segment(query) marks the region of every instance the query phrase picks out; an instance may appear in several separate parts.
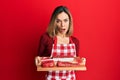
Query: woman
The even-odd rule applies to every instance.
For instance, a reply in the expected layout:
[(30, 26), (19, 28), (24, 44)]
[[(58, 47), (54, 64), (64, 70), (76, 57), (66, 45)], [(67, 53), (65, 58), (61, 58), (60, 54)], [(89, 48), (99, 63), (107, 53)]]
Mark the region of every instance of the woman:
[[(61, 57), (66, 56), (70, 56), (74, 57), (78, 56), (79, 50), (79, 40), (76, 38), (72, 36), (73, 30), (73, 26), (72, 17), (70, 11), (64, 6), (58, 6), (54, 11), (51, 17), (51, 19), (46, 33), (41, 36), (39, 48), (39, 56), (45, 56), (54, 57), (58, 56)], [(47, 76), (46, 74), (46, 79), (49, 80), (76, 80), (75, 76), (75, 72), (73, 70), (67, 71), (63, 70), (65, 71), (48, 71)], [(39, 57), (36, 58), (39, 60)], [(38, 64), (40, 63), (36, 64), (36, 65), (40, 65)]]

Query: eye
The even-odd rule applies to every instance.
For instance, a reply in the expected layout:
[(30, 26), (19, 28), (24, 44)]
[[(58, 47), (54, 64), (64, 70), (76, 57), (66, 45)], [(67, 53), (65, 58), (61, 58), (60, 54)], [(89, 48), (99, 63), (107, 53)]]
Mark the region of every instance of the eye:
[(68, 19), (64, 19), (64, 22), (68, 22)]
[(61, 20), (57, 19), (56, 22), (59, 23), (60, 21)]

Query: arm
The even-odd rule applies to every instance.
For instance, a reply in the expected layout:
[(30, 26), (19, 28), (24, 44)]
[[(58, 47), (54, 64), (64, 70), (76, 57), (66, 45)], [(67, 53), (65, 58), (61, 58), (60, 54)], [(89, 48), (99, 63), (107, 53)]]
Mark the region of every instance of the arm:
[(43, 56), (43, 55), (45, 49), (45, 44), (46, 46), (45, 41), (46, 43), (45, 39), (46, 40), (44, 36), (45, 35), (42, 35), (39, 42), (38, 52), (38, 56)]
[(45, 43), (46, 41), (44, 40), (46, 40), (44, 36), (46, 35), (42, 35), (40, 38), (38, 50), (38, 56), (35, 57), (35, 62), (36, 66), (42, 65), (41, 64), (41, 62), (40, 61), (42, 56), (44, 55), (45, 47), (46, 44)]
[(80, 56), (79, 55), (80, 43), (78, 39), (72, 36), (72, 39), (75, 44), (76, 52), (76, 56)]
[(49, 57), (51, 54), (52, 46), (53, 42), (53, 38), (52, 38), (46, 33), (41, 36), (38, 50), (38, 55), (42, 57)]
[(75, 42), (76, 52), (76, 56), (79, 56), (79, 52), (80, 46), (79, 45), (80, 43), (78, 39), (76, 39)]

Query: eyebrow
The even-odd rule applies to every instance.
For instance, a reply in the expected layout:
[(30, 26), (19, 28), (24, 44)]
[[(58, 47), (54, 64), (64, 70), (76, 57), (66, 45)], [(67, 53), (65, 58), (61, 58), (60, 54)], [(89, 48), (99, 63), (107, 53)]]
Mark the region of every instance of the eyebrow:
[[(70, 19), (68, 18), (64, 18), (66, 19), (62, 19), (65, 20)], [(56, 20), (60, 20), (60, 21), (62, 20), (57, 18)]]

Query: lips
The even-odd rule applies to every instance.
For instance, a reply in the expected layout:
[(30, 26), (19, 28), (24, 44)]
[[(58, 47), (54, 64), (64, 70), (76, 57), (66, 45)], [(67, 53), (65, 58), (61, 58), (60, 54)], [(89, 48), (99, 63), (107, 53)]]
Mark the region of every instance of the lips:
[(60, 32), (65, 32), (67, 30), (65, 29), (60, 29)]

